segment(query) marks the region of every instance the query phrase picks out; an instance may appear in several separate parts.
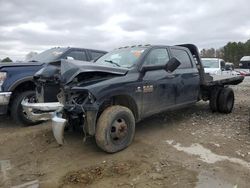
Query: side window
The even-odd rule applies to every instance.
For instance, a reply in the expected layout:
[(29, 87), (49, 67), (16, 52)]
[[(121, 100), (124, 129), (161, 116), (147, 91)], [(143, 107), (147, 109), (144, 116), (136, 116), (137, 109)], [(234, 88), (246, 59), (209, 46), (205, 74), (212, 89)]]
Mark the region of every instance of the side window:
[(153, 49), (148, 55), (145, 60), (144, 64), (145, 66), (158, 65), (165, 65), (169, 59), (169, 57), (168, 53), (166, 49)]
[(102, 56), (106, 53), (94, 51), (90, 51), (91, 59), (92, 60), (94, 60), (100, 57), (101, 56)]
[(221, 70), (225, 70), (225, 63), (222, 59), (220, 62)]
[(71, 58), (75, 60), (87, 61), (87, 57), (85, 52), (81, 51), (72, 51), (68, 54), (67, 54), (65, 58), (71, 59)]
[(181, 65), (177, 68), (192, 68), (192, 64), (190, 58), (188, 54), (185, 50), (177, 49), (171, 49), (172, 55), (178, 59), (181, 63)]

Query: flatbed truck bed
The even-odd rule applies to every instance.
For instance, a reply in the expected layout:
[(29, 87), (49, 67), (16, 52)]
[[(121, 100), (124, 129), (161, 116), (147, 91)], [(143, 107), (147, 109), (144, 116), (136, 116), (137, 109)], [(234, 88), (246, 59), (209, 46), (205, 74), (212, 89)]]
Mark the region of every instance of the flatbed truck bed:
[(208, 86), (225, 85), (236, 85), (240, 83), (244, 80), (244, 77), (242, 76), (223, 75), (212, 75), (210, 79), (205, 79), (204, 83), (201, 85)]

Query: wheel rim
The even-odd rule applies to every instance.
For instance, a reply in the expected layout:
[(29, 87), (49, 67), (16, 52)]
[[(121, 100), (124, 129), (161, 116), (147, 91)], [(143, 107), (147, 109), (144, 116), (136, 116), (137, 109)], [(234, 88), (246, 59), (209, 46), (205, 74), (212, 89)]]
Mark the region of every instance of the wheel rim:
[(128, 125), (126, 121), (122, 118), (119, 118), (117, 119), (112, 123), (110, 131), (110, 137), (113, 143), (115, 144), (119, 144), (123, 142), (127, 139), (128, 135)]

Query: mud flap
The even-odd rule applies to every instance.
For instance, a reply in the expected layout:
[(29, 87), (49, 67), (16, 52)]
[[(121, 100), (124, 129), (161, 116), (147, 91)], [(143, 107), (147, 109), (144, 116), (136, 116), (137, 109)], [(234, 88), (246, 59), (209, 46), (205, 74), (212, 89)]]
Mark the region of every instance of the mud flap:
[(66, 119), (61, 118), (56, 115), (54, 115), (52, 119), (52, 128), (53, 134), (56, 140), (59, 145), (63, 145), (64, 143), (64, 130), (67, 122)]

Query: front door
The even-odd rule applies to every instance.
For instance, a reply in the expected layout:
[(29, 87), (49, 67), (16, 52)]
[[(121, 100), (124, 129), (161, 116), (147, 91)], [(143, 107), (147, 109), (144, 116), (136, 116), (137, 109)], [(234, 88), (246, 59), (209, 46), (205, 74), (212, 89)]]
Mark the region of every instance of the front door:
[[(174, 74), (166, 72), (166, 71), (162, 69), (163, 70), (147, 71), (142, 79), (142, 81), (141, 90), (143, 94), (142, 111), (142, 115), (143, 117), (160, 112), (167, 108), (169, 106), (171, 106), (175, 104), (175, 80), (176, 78)], [(145, 60), (142, 66), (153, 66), (164, 65), (168, 62), (169, 58), (169, 54), (166, 48), (157, 48), (151, 50), (145, 59)]]

